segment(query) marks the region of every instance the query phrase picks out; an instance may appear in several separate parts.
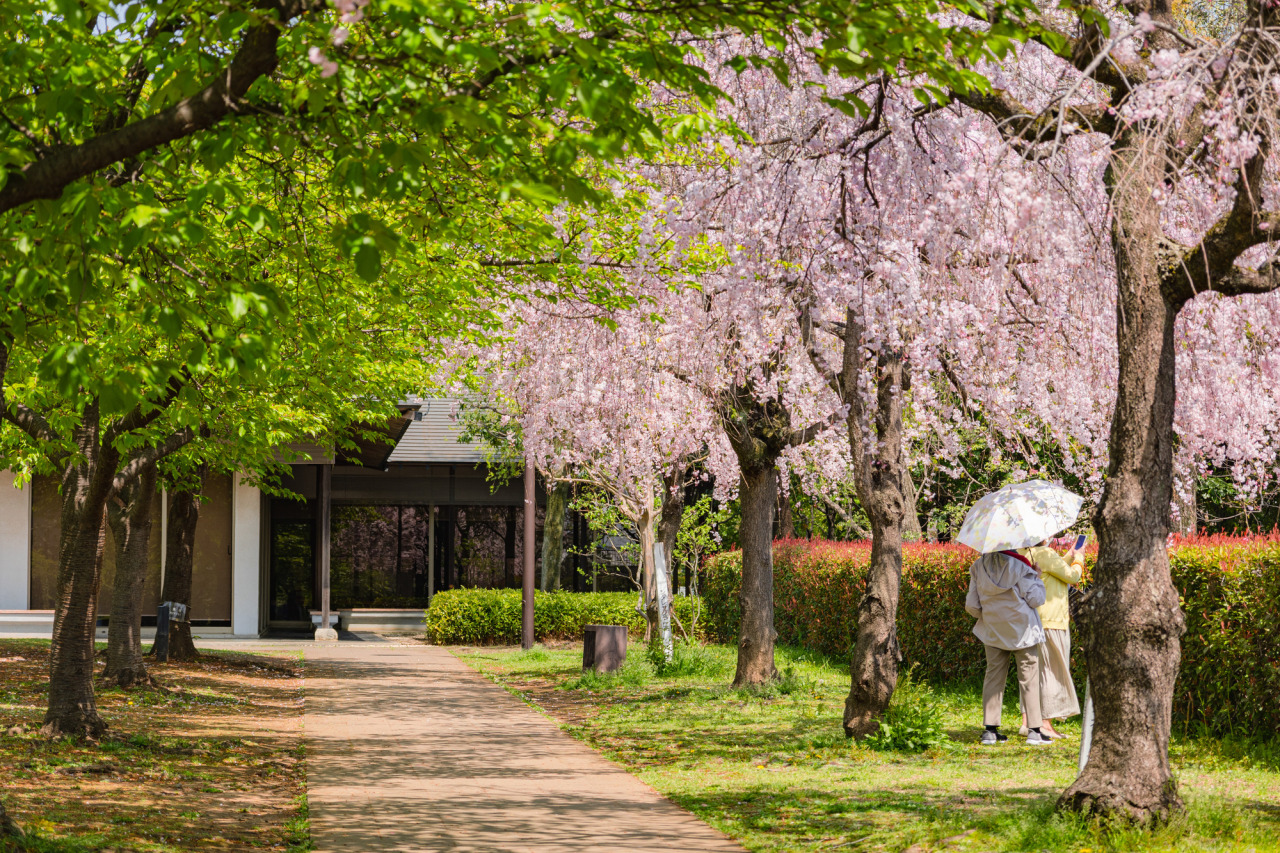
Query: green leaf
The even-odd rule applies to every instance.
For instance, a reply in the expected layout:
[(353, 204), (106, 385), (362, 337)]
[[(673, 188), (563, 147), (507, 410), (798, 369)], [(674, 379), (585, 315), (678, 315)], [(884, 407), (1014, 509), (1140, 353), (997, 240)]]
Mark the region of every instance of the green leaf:
[(357, 272), (365, 281), (372, 282), (377, 280), (382, 272), (381, 252), (374, 245), (368, 244), (363, 244), (356, 251), (353, 258)]

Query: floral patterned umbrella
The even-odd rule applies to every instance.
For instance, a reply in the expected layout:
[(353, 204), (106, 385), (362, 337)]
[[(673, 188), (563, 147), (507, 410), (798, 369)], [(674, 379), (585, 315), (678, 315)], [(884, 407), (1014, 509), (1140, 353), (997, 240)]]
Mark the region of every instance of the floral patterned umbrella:
[(1084, 499), (1059, 485), (1041, 480), (1033, 480), (1010, 485), (983, 497), (969, 510), (956, 540), (982, 553), (1022, 548), (1039, 543), (1070, 526), (1077, 520)]

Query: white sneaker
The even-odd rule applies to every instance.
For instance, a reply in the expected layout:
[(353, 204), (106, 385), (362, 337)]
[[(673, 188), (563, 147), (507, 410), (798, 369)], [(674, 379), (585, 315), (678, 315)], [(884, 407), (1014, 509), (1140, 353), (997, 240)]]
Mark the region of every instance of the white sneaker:
[(1052, 739), (1040, 732), (1029, 730), (1026, 741), (1027, 745), (1047, 745), (1052, 743)]

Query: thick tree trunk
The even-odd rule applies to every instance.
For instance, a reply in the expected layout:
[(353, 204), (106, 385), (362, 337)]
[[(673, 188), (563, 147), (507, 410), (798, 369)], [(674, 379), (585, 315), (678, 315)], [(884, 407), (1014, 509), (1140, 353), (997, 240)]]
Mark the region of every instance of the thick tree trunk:
[(113, 449), (100, 449), (99, 422), (96, 403), (86, 407), (81, 426), (73, 433), (79, 457), (68, 465), (62, 478), (61, 532), (59, 550), (58, 593), (50, 652), (49, 703), (42, 730), (46, 736), (71, 735), (97, 737), (108, 728), (97, 712), (93, 689), (94, 647), (98, 597), (105, 532), (105, 509), (118, 458)]
[(156, 492), (157, 472), (155, 464), (147, 464), (138, 476), (125, 482), (109, 500), (107, 513), (115, 544), (115, 578), (108, 636), (107, 661), (103, 678), (124, 688), (151, 682), (142, 654), (141, 631), (142, 605), (148, 566), (148, 556), (152, 524), (151, 511)]
[(570, 493), (570, 484), (566, 482), (557, 482), (548, 489), (542, 544), (541, 590), (545, 592), (562, 589), (562, 566), (564, 554), (563, 544), (565, 524)]
[(1153, 236), (1161, 233), (1158, 209), (1149, 191), (1162, 180), (1163, 161), (1137, 138), (1130, 161), (1110, 175), (1115, 219), (1113, 238), (1117, 263), (1119, 368), (1116, 403), (1110, 435), (1110, 461), (1104, 492), (1093, 522), (1099, 538), (1099, 554), (1090, 591), (1083, 600), (1078, 633), (1086, 657), (1096, 715), (1088, 764), (1059, 800), (1059, 808), (1150, 824), (1162, 822), (1184, 807), (1168, 762), (1173, 690), (1180, 660), (1180, 639), (1186, 628), (1177, 592), (1171, 581), (1166, 542), (1170, 524), (1175, 386), (1174, 324), (1181, 305), (1167, 299), (1161, 287)]
[(778, 469), (771, 459), (767, 464), (752, 468), (743, 468), (739, 495), (741, 511), (740, 541), (743, 562), (740, 596), (741, 618), (736, 671), (733, 686), (738, 687), (762, 685), (778, 678), (774, 657), (775, 632), (774, 621), (772, 542), (773, 519), (778, 493)]
[(658, 635), (660, 620), (657, 595), (657, 585), (653, 549), (656, 538), (656, 520), (651, 509), (646, 508), (641, 511), (636, 521), (640, 552), (641, 585), (646, 623), (644, 639), (646, 644), (652, 642)]
[[(198, 493), (190, 490), (177, 490), (170, 494), (169, 499), (165, 573), (162, 600), (185, 604), (190, 615), (195, 536), (200, 510), (200, 498)], [(194, 644), (189, 621), (170, 622), (169, 637), (169, 659), (175, 661), (190, 661), (199, 659), (200, 655)]]
[(849, 437), (858, 469), (858, 494), (870, 521), (872, 546), (865, 593), (859, 605), (856, 640), (851, 665), (851, 688), (845, 704), (843, 724), (847, 736), (862, 738), (878, 729), (879, 719), (888, 706), (897, 684), (900, 652), (895, 624), (900, 592), (904, 519), (912, 502), (904, 494), (903, 487), (910, 482), (902, 458), (902, 397), (905, 389), (904, 370), (901, 354), (885, 353), (879, 357), (877, 399), (875, 417), (877, 442), (874, 455), (862, 447), (860, 419), (855, 406), (848, 422)]

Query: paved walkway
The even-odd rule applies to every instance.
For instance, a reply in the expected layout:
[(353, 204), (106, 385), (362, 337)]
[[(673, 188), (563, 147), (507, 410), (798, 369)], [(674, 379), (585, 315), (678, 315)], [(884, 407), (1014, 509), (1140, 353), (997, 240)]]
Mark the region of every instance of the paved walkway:
[(593, 751), (560, 731), (551, 721), (473, 671), (444, 649), (395, 643), (345, 642), (306, 646), (305, 729), (312, 834), (318, 853), (429, 851), (742, 851), (736, 845)]

